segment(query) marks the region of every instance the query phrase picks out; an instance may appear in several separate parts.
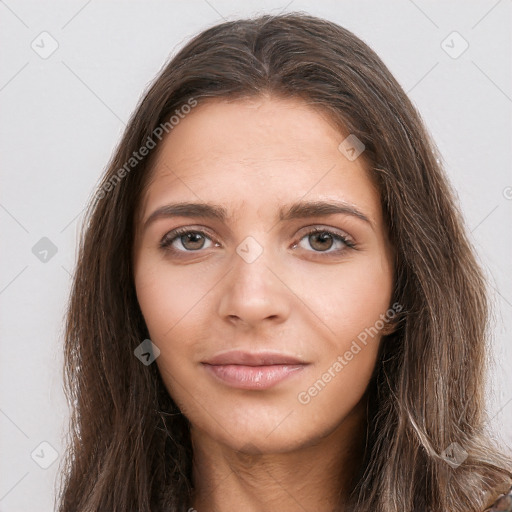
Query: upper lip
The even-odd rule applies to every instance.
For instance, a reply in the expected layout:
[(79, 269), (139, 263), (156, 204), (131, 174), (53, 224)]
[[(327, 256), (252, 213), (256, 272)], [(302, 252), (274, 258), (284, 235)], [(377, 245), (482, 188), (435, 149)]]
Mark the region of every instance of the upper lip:
[(298, 358), (287, 354), (268, 351), (269, 352), (250, 352), (238, 350), (231, 350), (233, 351), (224, 352), (216, 355), (204, 362), (205, 364), (216, 365), (235, 365), (258, 366), (294, 364), (305, 364), (305, 362)]

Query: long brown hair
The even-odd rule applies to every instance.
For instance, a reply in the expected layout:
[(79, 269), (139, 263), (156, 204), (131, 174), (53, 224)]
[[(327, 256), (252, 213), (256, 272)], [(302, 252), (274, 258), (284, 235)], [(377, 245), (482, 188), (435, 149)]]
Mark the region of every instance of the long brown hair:
[(485, 430), (484, 397), (489, 308), (486, 285), (463, 226), (463, 222), (436, 149), (412, 103), (378, 56), (351, 32), (331, 22), (300, 13), (224, 22), (197, 35), (167, 64), (141, 100), (91, 202), (84, 223), (67, 318), (65, 340), (66, 391), (71, 408), (68, 451), (63, 469), (58, 508), (59, 512), (128, 511), (187, 511), (192, 488), (192, 455), (188, 421), (170, 397), (155, 364), (145, 366), (134, 355), (135, 348), (149, 335), (136, 298), (132, 272), (132, 251), (137, 210), (157, 151), (151, 149), (143, 159), (139, 150), (159, 141), (158, 133), (172, 130), (171, 117), (187, 114), (184, 105), (201, 104), (202, 98), (240, 98), (264, 94), (299, 98), (328, 114), (344, 133), (354, 134), (365, 146), (364, 156), (380, 193), (386, 223), (396, 254), (394, 298), (404, 309), (394, 332), (382, 338), (378, 362), (369, 389), (368, 426), (365, 455), (346, 510), (393, 512), (421, 511), (480, 512), (499, 486), (510, 481), (510, 462), (491, 446)]

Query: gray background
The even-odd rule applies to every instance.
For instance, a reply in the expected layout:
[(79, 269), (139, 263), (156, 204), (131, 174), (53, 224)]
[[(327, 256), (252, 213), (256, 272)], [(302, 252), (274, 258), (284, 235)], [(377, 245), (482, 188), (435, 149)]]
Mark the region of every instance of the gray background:
[[(334, 21), (351, 30), (377, 51), (417, 106), (442, 152), (451, 181), (456, 189), (474, 242), (495, 293), (494, 358), (493, 381), (489, 389), (489, 423), (502, 440), (512, 445), (512, 385), (510, 332), (512, 327), (511, 218), (512, 207), (511, 142), (511, 22), (512, 4), (511, 0), (434, 2), (422, 0), (380, 1), (264, 1), (241, 3), (228, 0), (195, 0), (186, 2), (128, 1), (85, 1), (39, 2), (0, 0), (0, 46), (3, 50), (0, 77), (2, 180), (0, 197), (1, 257), (0, 271), (1, 366), (0, 379), (0, 512), (53, 511), (54, 489), (64, 443), (68, 412), (62, 389), (62, 342), (63, 320), (76, 253), (77, 236), (83, 210), (143, 90), (171, 55), (198, 31), (224, 20), (266, 12), (305, 11)], [(57, 250), (56, 254), (39, 252), (48, 245), (47, 237)], [(53, 44), (59, 44), (56, 51), (48, 56)]]

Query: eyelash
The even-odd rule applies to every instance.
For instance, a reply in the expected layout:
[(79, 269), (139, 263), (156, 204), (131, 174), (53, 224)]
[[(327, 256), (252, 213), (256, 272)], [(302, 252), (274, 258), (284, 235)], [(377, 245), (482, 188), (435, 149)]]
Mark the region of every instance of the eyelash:
[[(200, 229), (195, 230), (188, 227), (184, 227), (182, 228), (177, 228), (167, 233), (160, 242), (159, 247), (164, 251), (176, 254), (193, 253), (199, 253), (203, 249), (191, 250), (179, 250), (172, 248), (173, 242), (182, 236), (188, 234), (198, 234), (211, 240), (212, 238), (208, 233)], [(302, 240), (316, 233), (325, 233), (330, 235), (335, 241), (339, 241), (346, 246), (341, 249), (331, 251), (330, 248), (325, 251), (308, 251), (318, 254), (339, 255), (350, 249), (357, 249), (357, 245), (347, 237), (338, 233), (332, 231), (326, 228), (315, 227), (304, 234), (298, 241), (293, 243), (293, 248), (296, 248)], [(217, 243), (213, 239), (212, 242)]]

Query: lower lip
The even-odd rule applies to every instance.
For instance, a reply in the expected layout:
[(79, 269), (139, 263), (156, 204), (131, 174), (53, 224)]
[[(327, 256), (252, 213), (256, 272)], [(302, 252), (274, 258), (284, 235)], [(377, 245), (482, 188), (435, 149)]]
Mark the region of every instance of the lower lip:
[(267, 389), (292, 376), (304, 368), (305, 364), (291, 364), (259, 366), (231, 365), (216, 365), (204, 364), (207, 370), (220, 380), (229, 385), (236, 388), (258, 390)]

